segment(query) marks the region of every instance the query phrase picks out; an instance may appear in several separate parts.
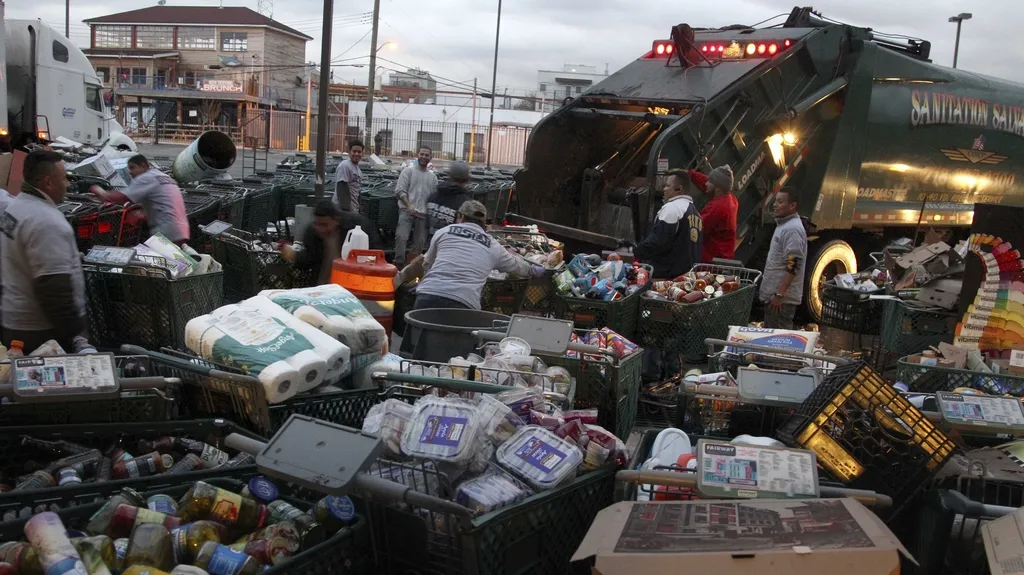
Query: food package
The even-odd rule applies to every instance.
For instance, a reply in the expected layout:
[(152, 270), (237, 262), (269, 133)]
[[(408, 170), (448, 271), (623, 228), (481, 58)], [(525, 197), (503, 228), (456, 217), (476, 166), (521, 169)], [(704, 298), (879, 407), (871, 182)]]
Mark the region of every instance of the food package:
[(423, 398), (416, 403), (411, 423), (406, 426), (401, 442), (402, 452), (406, 455), (455, 464), (463, 464), (468, 462), (475, 452), (480, 430), (480, 417), (475, 405), (470, 401), (454, 398), (438, 398), (429, 396)]
[[(260, 293), (299, 319), (317, 328), (351, 348), (353, 357), (369, 359), (367, 364), (380, 358), (389, 351), (386, 330), (366, 309), (362, 303), (346, 289), (335, 284), (328, 284), (316, 287), (285, 290), (266, 290)], [(352, 369), (360, 369), (362, 365), (357, 365)]]
[(518, 502), (531, 495), (530, 490), (500, 470), (495, 471), (461, 483), (456, 490), (455, 497), (455, 502), (470, 510), (475, 515), (481, 515)]
[[(240, 305), (251, 307), (268, 316), (276, 319), (303, 336), (312, 343), (314, 352), (324, 359), (327, 367), (323, 380), (330, 382), (335, 382), (352, 373), (351, 351), (349, 347), (309, 324), (300, 320), (287, 312), (285, 309), (263, 296), (255, 296), (244, 301)], [(303, 381), (300, 385), (299, 394), (314, 388), (308, 383)], [(214, 311), (212, 315), (217, 316), (218, 311)]]
[(326, 371), (326, 362), (313, 351), (313, 345), (304, 336), (277, 320), (252, 309), (233, 305), (216, 317), (211, 314), (196, 317), (185, 325), (186, 347), (205, 360), (235, 368), (258, 379), (263, 386), (268, 402), (277, 403), (288, 400), (298, 392), (301, 383), (320, 383)]
[(725, 274), (717, 274), (707, 271), (690, 271), (671, 280), (656, 281), (652, 285), (651, 290), (645, 293), (643, 297), (660, 300), (666, 300), (686, 304), (695, 304), (710, 299), (716, 298), (735, 291), (752, 284), (733, 275)]
[(522, 428), (510, 439), (496, 449), (495, 458), (499, 465), (537, 490), (551, 489), (567, 478), (574, 476), (576, 469), (583, 463), (583, 455), (577, 446), (559, 437), (552, 432), (538, 426), (527, 426)]
[(170, 265), (170, 269), (171, 277), (175, 279), (193, 274), (196, 269), (198, 262), (188, 255), (178, 246), (166, 238), (163, 234), (158, 232), (145, 241), (144, 245), (164, 258)]
[(414, 407), (398, 399), (389, 399), (371, 407), (363, 422), (362, 431), (381, 439), (386, 455), (398, 456), (402, 455), (401, 446), (401, 441), (405, 430), (412, 420), (414, 412)]
[(553, 388), (553, 391), (562, 395), (568, 395), (571, 388), (572, 378), (570, 372), (565, 368), (561, 366), (551, 366), (544, 372), (547, 380)]
[(602, 427), (595, 425), (586, 425), (586, 433), (582, 435), (577, 443), (584, 452), (584, 462), (582, 468), (587, 471), (596, 469), (613, 460), (619, 464), (624, 464), (628, 458), (625, 444), (616, 436)]
[(471, 475), (479, 475), (485, 472), (490, 464), (495, 451), (495, 447), (490, 441), (481, 441), (476, 443), (476, 449), (472, 458), (469, 464), (468, 471)]
[(516, 414), (525, 421), (529, 421), (531, 411), (540, 409), (544, 402), (543, 392), (539, 389), (535, 388), (514, 388), (507, 391), (496, 394), (494, 397), (506, 405)]
[(513, 436), (518, 429), (526, 423), (509, 407), (501, 401), (487, 394), (480, 396), (480, 402), (478, 406), (483, 433), (487, 436), (494, 445), (499, 445)]
[[(774, 329), (744, 326), (730, 326), (727, 338), (728, 342), (739, 342), (776, 348), (782, 351), (794, 351), (806, 353), (813, 353), (820, 334), (816, 332), (794, 330)], [(744, 354), (750, 351), (742, 348), (726, 347), (726, 352)]]
[(639, 292), (649, 283), (650, 275), (649, 269), (639, 264), (625, 264), (619, 260), (604, 261), (598, 254), (578, 254), (568, 263), (567, 275), (563, 273), (556, 277), (555, 282), (559, 292), (566, 296), (607, 301), (615, 301)]

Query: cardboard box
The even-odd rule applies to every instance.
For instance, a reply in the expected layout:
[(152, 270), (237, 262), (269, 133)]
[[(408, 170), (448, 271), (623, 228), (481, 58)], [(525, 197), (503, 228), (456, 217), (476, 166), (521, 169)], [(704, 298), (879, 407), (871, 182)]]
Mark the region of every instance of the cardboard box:
[(88, 158), (76, 164), (72, 170), (75, 174), (83, 176), (90, 176), (94, 177), (107, 178), (114, 174), (115, 170), (108, 159), (104, 156), (99, 154)]
[(599, 513), (572, 561), (596, 558), (593, 575), (649, 575), (665, 573), (703, 573), (721, 575), (789, 575), (797, 573), (840, 575), (891, 575), (899, 572), (900, 553), (914, 561), (892, 533), (875, 514), (853, 499), (803, 499), (799, 500), (704, 500), (681, 502), (623, 502), (610, 506)]
[(1024, 571), (1024, 509), (1019, 509), (1012, 513), (990, 522), (984, 523), (981, 528), (984, 545), (991, 575), (1005, 575), (1018, 574)]

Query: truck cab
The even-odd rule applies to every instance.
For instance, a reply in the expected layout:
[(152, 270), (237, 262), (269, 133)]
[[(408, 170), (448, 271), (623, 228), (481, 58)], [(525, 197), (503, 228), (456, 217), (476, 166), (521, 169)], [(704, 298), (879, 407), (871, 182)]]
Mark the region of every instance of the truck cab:
[(13, 145), (17, 147), (33, 141), (53, 140), (61, 136), (83, 143), (96, 145), (105, 141), (112, 133), (122, 131), (104, 102), (102, 83), (88, 59), (70, 40), (40, 20), (24, 20), (6, 19), (4, 25), (6, 56), (6, 78), (7, 115)]
[[(975, 202), (1024, 205), (1024, 195), (1014, 181), (1024, 167), (1024, 86), (932, 64), (928, 41), (891, 36), (821, 18), (809, 8), (796, 7), (783, 24), (759, 29), (741, 25), (705, 30), (680, 23), (652, 42), (651, 50), (539, 122), (531, 134), (522, 170), (516, 174), (515, 200), (506, 219), (516, 224), (535, 224), (580, 251), (614, 247), (617, 238), (644, 238), (660, 203), (660, 179), (668, 169), (728, 164), (735, 175), (734, 193), (739, 201), (736, 257), (750, 267), (761, 267), (775, 227), (770, 205), (783, 185), (797, 188), (809, 240), (805, 295), (811, 317), (820, 318), (822, 283), (837, 273), (854, 272), (891, 238), (914, 235), (926, 226), (952, 235), (967, 234)], [(702, 191), (690, 190), (698, 206), (706, 201)]]

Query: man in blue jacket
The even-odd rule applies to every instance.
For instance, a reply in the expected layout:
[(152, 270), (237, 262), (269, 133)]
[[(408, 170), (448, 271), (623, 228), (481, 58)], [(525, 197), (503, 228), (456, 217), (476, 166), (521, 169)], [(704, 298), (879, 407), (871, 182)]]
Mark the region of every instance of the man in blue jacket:
[[(633, 248), (633, 254), (638, 261), (651, 265), (654, 270), (653, 276), (655, 280), (672, 279), (688, 271), (695, 265), (701, 262), (701, 253), (703, 241), (703, 221), (691, 198), (684, 193), (689, 180), (686, 170), (669, 170), (663, 190), (664, 202), (647, 237)], [(680, 371), (679, 356), (674, 353), (649, 348), (645, 350), (643, 376), (644, 381), (659, 381), (669, 378)]]

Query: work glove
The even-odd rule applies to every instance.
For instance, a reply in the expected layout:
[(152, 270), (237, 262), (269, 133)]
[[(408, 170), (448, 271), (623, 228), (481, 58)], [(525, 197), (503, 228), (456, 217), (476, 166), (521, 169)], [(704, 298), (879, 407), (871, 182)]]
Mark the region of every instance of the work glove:
[(544, 276), (548, 272), (543, 266), (536, 264), (531, 264), (530, 275), (531, 278), (539, 278)]

